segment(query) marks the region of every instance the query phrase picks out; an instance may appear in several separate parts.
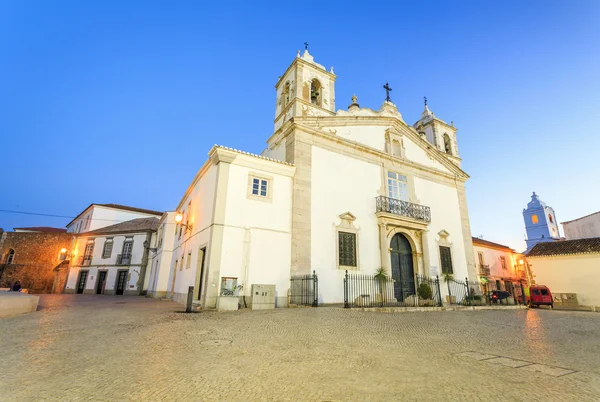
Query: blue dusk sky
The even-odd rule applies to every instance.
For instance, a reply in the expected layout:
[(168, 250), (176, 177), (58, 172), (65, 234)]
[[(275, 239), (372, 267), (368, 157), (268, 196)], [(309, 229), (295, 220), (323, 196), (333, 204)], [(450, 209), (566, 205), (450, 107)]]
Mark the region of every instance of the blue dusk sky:
[[(466, 182), (472, 234), (522, 250), (525, 246), (522, 212), (534, 190), (555, 210), (559, 222), (570, 220), (599, 210), (600, 134), (597, 118), (600, 108), (600, 1), (428, 1), (372, 3), (345, 1), (294, 2), (112, 1), (48, 1), (4, 0), (0, 2), (0, 128), (2, 143), (0, 209), (74, 217), (91, 203), (116, 203), (158, 210), (173, 210), (215, 143), (260, 154), (273, 129), (276, 82), (306, 40), (316, 61), (336, 71), (336, 109), (346, 109), (354, 92), (362, 107), (379, 108), (386, 94), (381, 85), (390, 82), (392, 99), (409, 125), (415, 123), (423, 109), (423, 96), (428, 96), (430, 109), (442, 120), (455, 122), (464, 170), (472, 177)], [(71, 219), (0, 212), (0, 226), (6, 230), (22, 226), (63, 226)]]

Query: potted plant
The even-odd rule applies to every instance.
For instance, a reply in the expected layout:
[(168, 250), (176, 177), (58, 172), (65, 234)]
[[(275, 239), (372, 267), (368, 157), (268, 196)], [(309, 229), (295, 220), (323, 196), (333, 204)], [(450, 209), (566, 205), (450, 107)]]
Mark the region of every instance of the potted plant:
[(231, 277), (221, 277), (221, 290), (220, 295), (217, 300), (217, 311), (234, 311), (238, 310), (239, 306), (239, 291), (241, 288), (241, 286), (237, 284), (237, 278)]
[(450, 304), (455, 304), (456, 302), (456, 296), (451, 295), (450, 285), (450, 281), (454, 280), (453, 279), (453, 273), (449, 273), (445, 272), (447, 273), (443, 273), (443, 278), (447, 285), (448, 293), (446, 297), (446, 302)]
[(384, 295), (386, 282), (389, 280), (389, 276), (388, 276), (386, 271), (385, 268), (381, 267), (377, 269), (375, 273), (374, 278), (377, 282), (378, 286), (378, 291), (379, 293), (377, 297), (377, 302), (383, 304), (385, 301)]
[(419, 298), (419, 304), (424, 306), (435, 305), (435, 303), (433, 299), (433, 292), (429, 284), (425, 283), (421, 283), (418, 287), (417, 290), (417, 294)]

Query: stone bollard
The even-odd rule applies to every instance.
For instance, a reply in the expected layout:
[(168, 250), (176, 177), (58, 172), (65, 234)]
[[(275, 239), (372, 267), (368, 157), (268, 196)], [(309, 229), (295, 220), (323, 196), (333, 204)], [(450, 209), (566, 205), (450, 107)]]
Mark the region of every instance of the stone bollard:
[(193, 300), (194, 286), (189, 286), (188, 291), (187, 301), (186, 308), (186, 313), (191, 313), (192, 311), (192, 304)]

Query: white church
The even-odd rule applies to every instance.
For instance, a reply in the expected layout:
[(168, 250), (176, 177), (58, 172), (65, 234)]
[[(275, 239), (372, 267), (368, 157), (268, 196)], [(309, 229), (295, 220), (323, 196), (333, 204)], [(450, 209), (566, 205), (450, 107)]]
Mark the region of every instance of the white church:
[[(381, 267), (395, 281), (394, 292), (398, 300), (415, 294), (415, 275), (432, 276), (451, 274), (458, 278), (477, 278), (464, 184), (469, 177), (461, 168), (455, 127), (437, 118), (426, 105), (420, 119), (412, 125), (406, 123), (389, 96), (377, 110), (359, 106), (355, 95), (346, 110), (335, 110), (335, 74), (316, 62), (307, 50), (296, 57), (277, 82), (274, 130), (261, 156), (215, 145), (181, 199), (176, 211), (164, 214), (152, 242), (152, 253), (146, 280), (149, 296), (170, 297), (181, 304), (186, 301), (189, 287), (194, 286), (194, 303), (204, 309), (216, 308), (225, 286), (234, 285), (229, 291), (250, 300), (252, 285), (275, 285), (276, 307), (288, 306), (291, 276), (315, 273), (318, 277), (318, 299), (320, 303), (340, 303), (344, 301), (344, 272), (372, 275)], [(442, 286), (442, 295), (448, 291)]]

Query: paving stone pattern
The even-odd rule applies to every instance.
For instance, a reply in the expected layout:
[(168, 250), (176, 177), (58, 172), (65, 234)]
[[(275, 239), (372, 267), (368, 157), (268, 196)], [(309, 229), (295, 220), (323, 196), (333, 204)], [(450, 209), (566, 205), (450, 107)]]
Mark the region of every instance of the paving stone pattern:
[[(41, 298), (42, 311), (0, 320), (0, 400), (5, 401), (308, 401), (395, 401), (500, 400), (600, 401), (600, 314), (595, 313), (542, 310), (504, 310), (409, 313), (375, 313), (327, 307), (215, 313), (182, 314), (183, 307), (171, 302), (135, 297), (64, 295), (46, 295)], [(499, 363), (511, 360), (526, 362), (521, 368)], [(553, 371), (558, 369), (576, 371), (565, 376)]]

